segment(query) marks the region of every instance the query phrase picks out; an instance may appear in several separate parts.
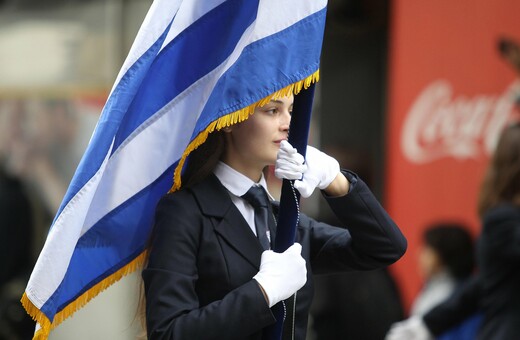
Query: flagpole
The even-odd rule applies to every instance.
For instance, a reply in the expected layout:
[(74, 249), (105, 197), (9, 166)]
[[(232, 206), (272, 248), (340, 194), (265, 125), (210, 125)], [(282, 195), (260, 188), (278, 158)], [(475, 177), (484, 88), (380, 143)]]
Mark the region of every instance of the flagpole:
[[(279, 252), (283, 252), (295, 242), (296, 229), (299, 216), (299, 205), (300, 195), (298, 191), (293, 188), (291, 181), (283, 179), (282, 185), (277, 230), (275, 240), (274, 251)], [(305, 157), (309, 133), (314, 94), (315, 85), (313, 82), (307, 89), (303, 89), (299, 94), (295, 96), (288, 140), (291, 145), (297, 149), (299, 153)], [(277, 322), (268, 332), (267, 340), (277, 340), (282, 339), (284, 316), (286, 314), (286, 319), (291, 321), (290, 326), (294, 322), (292, 313), (287, 313), (288, 310), (292, 311), (292, 306), (285, 306), (281, 302), (273, 307), (273, 309)], [(291, 305), (294, 300), (291, 298)], [(289, 327), (288, 331), (293, 331)]]

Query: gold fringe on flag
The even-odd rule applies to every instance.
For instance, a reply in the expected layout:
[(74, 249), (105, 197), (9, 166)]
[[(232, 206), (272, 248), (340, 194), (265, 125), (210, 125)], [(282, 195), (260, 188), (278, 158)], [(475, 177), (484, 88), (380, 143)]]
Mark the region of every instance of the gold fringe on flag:
[(48, 319), (46, 315), (42, 312), (33, 304), (25, 293), (22, 295), (21, 302), (27, 312), (41, 327), (34, 335), (33, 340), (46, 340), (53, 329), (85, 305), (100, 293), (125, 276), (133, 272), (138, 268), (142, 267), (147, 257), (147, 251), (145, 250), (133, 260), (114, 273), (102, 280), (66, 306), (65, 308), (56, 314), (52, 322)]
[(196, 149), (205, 142), (209, 134), (214, 131), (239, 123), (247, 119), (254, 112), (255, 108), (263, 106), (267, 104), (271, 100), (288, 96), (292, 94), (297, 95), (303, 88), (307, 89), (311, 84), (319, 81), (319, 69), (314, 73), (302, 80), (294, 83), (260, 100), (253, 104), (219, 118), (208, 125), (208, 127), (197, 135), (188, 145), (183, 154), (174, 172), (173, 185), (169, 191), (170, 193), (179, 190), (181, 187), (181, 173), (186, 160), (190, 153)]

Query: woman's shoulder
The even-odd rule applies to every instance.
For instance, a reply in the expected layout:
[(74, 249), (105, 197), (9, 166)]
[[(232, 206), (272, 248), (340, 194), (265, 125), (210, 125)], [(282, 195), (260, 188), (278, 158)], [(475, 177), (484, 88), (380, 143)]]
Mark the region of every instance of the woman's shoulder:
[(158, 207), (165, 206), (181, 206), (190, 205), (195, 203), (193, 192), (188, 189), (184, 188), (174, 192), (167, 193), (161, 197), (158, 203)]
[(215, 210), (220, 211), (232, 203), (226, 190), (215, 176), (211, 175), (202, 181), (189, 187), (183, 188), (175, 192), (164, 195), (160, 200), (158, 204), (158, 208), (175, 206), (177, 210), (196, 209), (211, 215)]

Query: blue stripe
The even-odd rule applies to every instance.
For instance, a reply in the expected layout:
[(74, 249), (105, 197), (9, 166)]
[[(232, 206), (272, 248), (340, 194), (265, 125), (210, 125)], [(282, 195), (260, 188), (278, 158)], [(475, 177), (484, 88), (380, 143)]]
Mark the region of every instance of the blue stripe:
[(171, 22), (156, 41), (128, 70), (121, 78), (119, 82), (108, 99), (102, 112), (92, 139), (87, 148), (73, 177), (56, 216), (53, 222), (54, 223), (64, 208), (76, 194), (94, 175), (99, 169), (110, 148), (113, 139), (118, 129), (127, 109), (131, 102), (141, 83), (164, 41), (171, 26)]
[(176, 162), (160, 176), (156, 181), (107, 215), (86, 233), (79, 240), (70, 262), (66, 275), (58, 288), (40, 309), (50, 320), (67, 305), (96, 284), (121, 268), (132, 260), (144, 250), (147, 242), (155, 212), (155, 208), (159, 200), (170, 188), (172, 184), (173, 172), (177, 164)]
[(320, 56), (326, 13), (326, 8), (307, 17), (284, 30), (260, 40), (246, 47), (238, 60), (218, 81), (201, 114), (193, 134), (192, 139), (202, 131), (212, 122), (218, 118), (252, 104), (278, 90), (307, 77), (319, 69)]
[(114, 151), (121, 145), (128, 136), (146, 120), (199, 79), (207, 74), (223, 62), (231, 53), (247, 28), (255, 21), (258, 9), (258, 1), (246, 0), (231, 0), (223, 3), (207, 13), (184, 31), (164, 48), (154, 62), (127, 112), (125, 120), (121, 125), (116, 137)]

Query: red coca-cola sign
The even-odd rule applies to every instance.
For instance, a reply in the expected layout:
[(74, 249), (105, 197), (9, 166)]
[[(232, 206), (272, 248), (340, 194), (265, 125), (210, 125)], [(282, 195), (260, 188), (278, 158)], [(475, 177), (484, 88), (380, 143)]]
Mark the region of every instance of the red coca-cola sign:
[(516, 112), (516, 101), (520, 96), (520, 82), (515, 82), (499, 94), (478, 94), (472, 97), (454, 94), (453, 85), (447, 80), (436, 80), (426, 86), (415, 99), (405, 117), (400, 141), (402, 151), (407, 160), (413, 163), (422, 164), (448, 157), (461, 160), (468, 159), (479, 159), (490, 154), (494, 148), (498, 135), (508, 121), (514, 119)]

